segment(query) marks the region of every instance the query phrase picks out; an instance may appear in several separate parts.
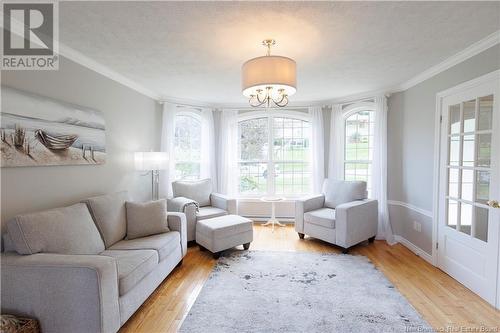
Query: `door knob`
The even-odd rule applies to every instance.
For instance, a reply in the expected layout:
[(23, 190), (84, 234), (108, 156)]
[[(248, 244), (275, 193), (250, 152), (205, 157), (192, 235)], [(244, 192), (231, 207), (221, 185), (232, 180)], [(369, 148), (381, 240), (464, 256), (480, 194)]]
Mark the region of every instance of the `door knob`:
[(488, 206), (489, 206), (493, 208), (500, 208), (500, 205), (498, 201), (494, 200), (491, 200), (487, 202)]

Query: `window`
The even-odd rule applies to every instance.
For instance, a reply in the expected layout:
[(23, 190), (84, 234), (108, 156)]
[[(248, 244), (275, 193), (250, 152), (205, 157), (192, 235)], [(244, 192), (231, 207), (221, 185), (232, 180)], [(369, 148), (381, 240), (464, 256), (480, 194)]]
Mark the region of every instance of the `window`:
[(345, 141), (344, 164), (344, 176), (345, 180), (361, 180), (367, 182), (367, 190), (370, 197), (371, 191), (371, 168), (373, 155), (374, 133), (374, 111), (367, 110), (363, 110), (350, 115), (345, 119)]
[(309, 193), (311, 185), (310, 176), (310, 124), (308, 120), (287, 116), (271, 115), (246, 119), (239, 122), (238, 130), (239, 138), (239, 192), (243, 195), (284, 195), (291, 196)]
[(187, 180), (195, 180), (200, 178), (200, 165), (201, 143), (201, 120), (198, 114), (193, 113), (180, 113), (175, 116), (175, 130), (174, 145), (175, 167), (175, 179), (178, 180), (182, 179)]

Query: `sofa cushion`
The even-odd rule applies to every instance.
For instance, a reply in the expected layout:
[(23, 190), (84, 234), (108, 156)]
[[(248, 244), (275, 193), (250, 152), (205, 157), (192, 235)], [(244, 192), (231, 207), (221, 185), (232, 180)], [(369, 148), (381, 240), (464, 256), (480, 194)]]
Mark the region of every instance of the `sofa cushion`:
[(116, 259), (117, 269), (118, 274), (119, 294), (121, 296), (125, 294), (141, 281), (145, 276), (155, 269), (158, 263), (158, 255), (156, 251), (152, 250), (105, 250), (100, 255), (112, 257)]
[(322, 208), (320, 209), (311, 211), (304, 214), (304, 222), (313, 224), (328, 228), (335, 229), (335, 210), (330, 208)]
[(208, 219), (210, 218), (227, 215), (228, 214), (225, 210), (215, 207), (209, 206), (205, 206), (207, 207), (200, 207), (199, 210), (196, 215), (198, 221), (199, 220)]
[(142, 203), (136, 202), (126, 202), (127, 226), (127, 239), (133, 239), (167, 232), (169, 231), (167, 217), (167, 207), (165, 198), (160, 200)]
[(326, 179), (323, 185), (323, 192), (325, 196), (325, 207), (334, 208), (339, 205), (344, 203), (353, 202), (351, 201), (366, 199), (367, 195), (366, 190), (366, 182), (362, 181), (344, 181), (332, 180)]
[(197, 222), (196, 229), (197, 234), (199, 233), (202, 235), (213, 238), (218, 239), (235, 235), (236, 234), (246, 232), (253, 232), (253, 222), (246, 218), (236, 215), (227, 215), (203, 220)]
[(158, 253), (160, 262), (166, 258), (175, 250), (177, 246), (180, 246), (180, 233), (176, 231), (171, 231), (171, 232), (144, 237), (131, 240), (123, 240), (115, 244), (108, 249), (113, 250), (130, 250), (147, 249), (156, 250)]
[(183, 197), (191, 199), (197, 202), (200, 207), (210, 206), (210, 195), (212, 192), (212, 181), (209, 179), (203, 179), (205, 180), (193, 181), (176, 181), (172, 183), (173, 197)]
[(15, 250), (21, 254), (48, 253), (71, 254), (97, 254), (104, 250), (104, 244), (88, 210), (86, 204), (79, 203), (74, 205), (30, 214), (18, 215), (7, 223), (8, 232)]
[(125, 238), (126, 232), (126, 214), (125, 203), (128, 198), (128, 192), (124, 191), (121, 192), (89, 198), (81, 201), (87, 204), (94, 220), (107, 248), (113, 244)]

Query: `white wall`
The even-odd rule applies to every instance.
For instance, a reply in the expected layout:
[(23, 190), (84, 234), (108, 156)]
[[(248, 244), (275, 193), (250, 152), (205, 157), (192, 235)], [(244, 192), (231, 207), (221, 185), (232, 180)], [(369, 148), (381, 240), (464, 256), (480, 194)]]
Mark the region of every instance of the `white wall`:
[(1, 168), (1, 215), (2, 227), (6, 220), (17, 214), (52, 208), (77, 202), (85, 197), (122, 190), (129, 190), (133, 199), (145, 200), (150, 198), (150, 178), (142, 176), (133, 169), (133, 151), (158, 149), (161, 118), (159, 106), (154, 100), (62, 57), (59, 71), (2, 71), (2, 84), (22, 90), (102, 111), (106, 122), (107, 162), (103, 165), (29, 167)]

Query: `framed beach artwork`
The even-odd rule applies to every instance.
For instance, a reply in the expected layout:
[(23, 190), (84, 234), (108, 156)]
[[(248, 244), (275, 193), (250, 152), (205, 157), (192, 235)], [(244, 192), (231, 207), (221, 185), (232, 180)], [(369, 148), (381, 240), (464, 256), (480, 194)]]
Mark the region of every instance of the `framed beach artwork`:
[(0, 116), (0, 131), (1, 167), (41, 166), (60, 165), (89, 165), (104, 164), (106, 159), (105, 138), (105, 121), (102, 112), (25, 92), (8, 87), (2, 86), (2, 96)]

